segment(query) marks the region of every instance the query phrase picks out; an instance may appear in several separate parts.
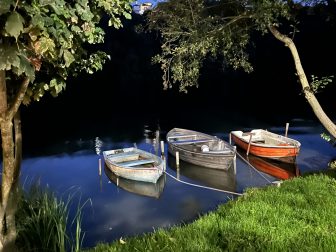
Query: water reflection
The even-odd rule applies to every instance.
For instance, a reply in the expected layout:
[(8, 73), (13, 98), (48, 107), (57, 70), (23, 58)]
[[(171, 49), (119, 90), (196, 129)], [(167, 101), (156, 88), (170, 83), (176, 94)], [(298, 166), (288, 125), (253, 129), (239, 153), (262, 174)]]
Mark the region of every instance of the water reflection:
[(95, 140), (95, 150), (97, 155), (100, 155), (102, 152), (101, 147), (102, 149), (103, 143), (103, 141), (98, 137), (96, 137)]
[(240, 148), (237, 148), (237, 151), (240, 157), (247, 161), (250, 165), (260, 171), (270, 175), (276, 178), (283, 180), (289, 179), (300, 175), (300, 172), (297, 163), (295, 162), (290, 163), (286, 162), (280, 162), (282, 161), (268, 159), (255, 156), (252, 154), (246, 155), (246, 151)]
[(110, 180), (117, 186), (129, 192), (144, 196), (152, 197), (158, 199), (163, 191), (166, 179), (164, 174), (160, 177), (156, 183), (152, 183), (139, 181), (131, 180), (116, 176), (105, 164), (105, 173)]
[(232, 166), (229, 170), (216, 169), (204, 167), (192, 164), (181, 160), (177, 169), (176, 158), (172, 155), (168, 153), (168, 166), (175, 170), (177, 174), (177, 178), (180, 179), (180, 175), (184, 176), (204, 185), (212, 188), (219, 189), (227, 191), (236, 192), (236, 176), (235, 171)]
[(156, 128), (150, 128), (152, 127), (148, 125), (144, 125), (144, 134), (145, 142), (148, 144), (152, 145), (154, 152), (157, 156), (159, 154), (160, 138), (160, 128), (159, 124)]

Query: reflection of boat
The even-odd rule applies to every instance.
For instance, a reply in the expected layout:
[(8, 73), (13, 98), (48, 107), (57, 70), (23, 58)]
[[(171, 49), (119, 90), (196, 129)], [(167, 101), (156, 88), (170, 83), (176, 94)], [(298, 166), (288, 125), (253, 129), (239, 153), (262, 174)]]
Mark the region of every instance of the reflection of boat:
[(153, 154), (143, 150), (136, 148), (132, 147), (128, 148), (120, 149), (104, 151), (103, 153), (105, 162), (108, 168), (118, 176), (128, 179), (146, 182), (156, 183), (156, 182), (162, 174), (164, 168), (164, 164), (163, 160), (159, 157)]
[(139, 181), (131, 180), (116, 176), (105, 164), (105, 173), (110, 180), (119, 187), (129, 192), (144, 196), (159, 198), (161, 194), (163, 191), (165, 183), (165, 176), (161, 176), (156, 183), (150, 183)]
[(168, 132), (166, 137), (168, 145), (168, 150), (174, 157), (178, 151), (180, 160), (182, 160), (193, 164), (211, 168), (226, 170), (235, 165), (236, 152), (235, 148), (225, 141), (213, 136), (195, 131), (186, 129), (174, 128)]
[(238, 146), (245, 150), (248, 154), (250, 153), (256, 156), (267, 158), (276, 159), (287, 162), (294, 162), (296, 158), (299, 153), (301, 145), (299, 141), (264, 130), (260, 129), (256, 129), (249, 132), (233, 131), (230, 133), (230, 137), (236, 144)]
[(226, 170), (214, 169), (209, 168), (192, 164), (184, 161), (180, 161), (179, 165), (179, 169), (176, 168), (176, 160), (173, 155), (169, 154), (168, 157), (168, 163), (169, 167), (177, 171), (177, 176), (182, 175), (189, 178), (202, 183), (203, 185), (214, 188), (224, 190), (235, 192), (236, 190), (236, 177), (235, 170), (233, 169)]
[(276, 178), (284, 180), (292, 178), (300, 175), (300, 173), (297, 165), (296, 162), (287, 163), (276, 160), (262, 158), (254, 155), (253, 154), (247, 155), (246, 154), (245, 150), (241, 149), (242, 148), (237, 148), (238, 154), (247, 161), (254, 167), (258, 170), (270, 175)]

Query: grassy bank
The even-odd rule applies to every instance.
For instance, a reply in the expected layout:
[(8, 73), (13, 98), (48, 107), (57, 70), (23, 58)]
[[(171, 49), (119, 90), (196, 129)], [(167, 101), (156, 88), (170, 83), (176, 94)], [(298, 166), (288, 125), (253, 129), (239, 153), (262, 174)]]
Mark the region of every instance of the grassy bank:
[(166, 230), (160, 229), (151, 234), (126, 239), (109, 244), (100, 244), (96, 247), (85, 251), (175, 251), (260, 251), (334, 251), (336, 247), (336, 174), (334, 170), (324, 174), (319, 174), (296, 178), (292, 180), (284, 181), (280, 187), (270, 186), (266, 188), (248, 190), (246, 194), (236, 200), (219, 206), (217, 210), (202, 217), (195, 222)]

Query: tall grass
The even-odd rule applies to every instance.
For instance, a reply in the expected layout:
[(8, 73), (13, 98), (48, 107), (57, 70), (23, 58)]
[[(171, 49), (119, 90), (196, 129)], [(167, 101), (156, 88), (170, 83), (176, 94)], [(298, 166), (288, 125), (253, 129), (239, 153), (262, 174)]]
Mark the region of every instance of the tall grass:
[[(80, 251), (84, 236), (80, 228), (82, 216), (81, 211), (82, 207), (78, 207), (74, 219), (70, 222), (69, 217), (70, 204), (73, 202), (74, 195), (69, 196), (66, 201), (58, 200), (55, 194), (47, 190), (42, 191), (38, 186), (32, 186), (28, 192), (23, 192), (18, 203), (18, 210), (16, 215), (17, 229), (18, 230), (17, 245), (20, 251), (55, 251), (59, 252), (72, 251)], [(73, 225), (76, 225), (74, 238), (71, 234), (70, 230)]]

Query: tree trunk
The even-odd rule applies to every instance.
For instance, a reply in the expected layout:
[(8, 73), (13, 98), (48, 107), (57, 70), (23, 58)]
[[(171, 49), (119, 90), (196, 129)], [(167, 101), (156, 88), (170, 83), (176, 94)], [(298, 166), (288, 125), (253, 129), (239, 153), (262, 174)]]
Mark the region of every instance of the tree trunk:
[(336, 126), (333, 122), (326, 114), (319, 103), (316, 97), (311, 89), (307, 78), (302, 66), (298, 52), (293, 40), (286, 36), (282, 34), (273, 26), (268, 26), (269, 29), (276, 39), (284, 43), (290, 50), (295, 63), (296, 71), (304, 93), (307, 100), (316, 116), (328, 132), (336, 139)]
[(2, 173), (1, 194), (0, 217), (0, 252), (8, 248), (14, 249), (15, 245), (16, 232), (15, 221), (16, 204), (17, 204), (15, 197), (16, 194), (14, 185), (17, 184), (19, 175), (22, 156), (22, 143), (21, 122), (19, 110), (18, 110), (29, 83), (28, 79), (24, 79), (12, 104), (9, 106), (7, 98), (6, 77), (5, 71), (1, 70), (0, 73), (0, 126), (2, 145)]

